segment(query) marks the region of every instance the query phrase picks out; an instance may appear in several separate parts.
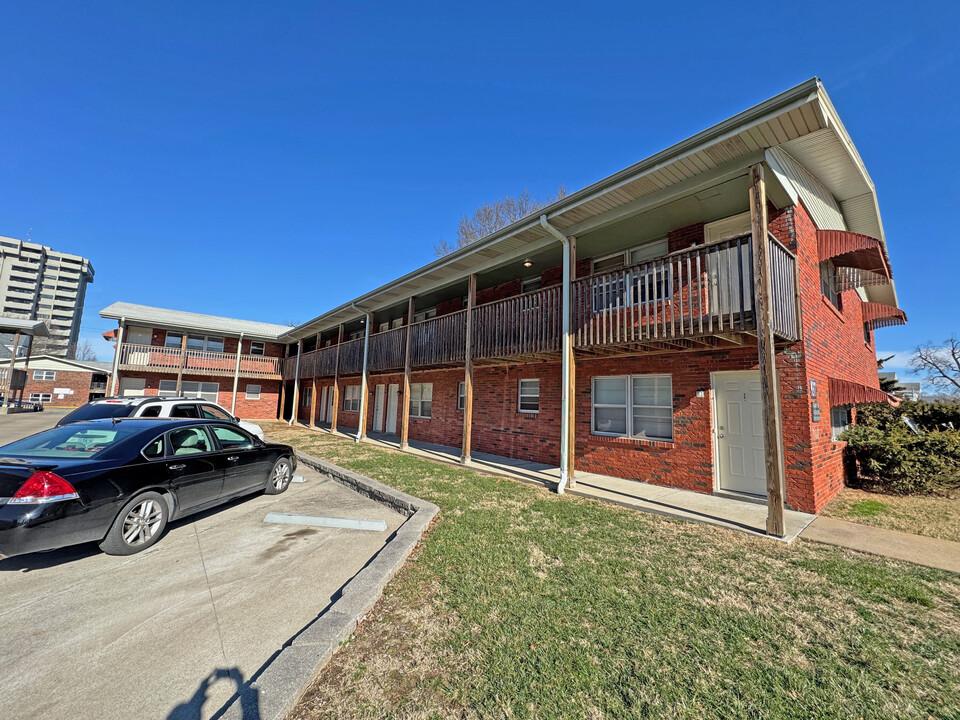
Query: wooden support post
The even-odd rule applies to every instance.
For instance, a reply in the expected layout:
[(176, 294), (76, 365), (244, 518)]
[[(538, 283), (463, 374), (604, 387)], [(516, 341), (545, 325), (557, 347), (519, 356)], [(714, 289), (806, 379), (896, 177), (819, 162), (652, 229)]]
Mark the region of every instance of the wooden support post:
[(316, 427), (318, 401), (317, 390), (317, 379), (315, 371), (312, 378), (310, 414), (307, 425), (311, 427)]
[(278, 417), (277, 418), (280, 422), (284, 419), (283, 414), (284, 416), (286, 389), (286, 379), (284, 376), (284, 372), (286, 365), (286, 361), (289, 354), (289, 345), (285, 343), (280, 369), (281, 367), (280, 393)]
[(288, 424), (292, 425), (298, 421), (299, 398), (300, 394), (299, 381), (300, 364), (302, 352), (302, 339), (297, 341), (297, 359), (295, 367), (293, 394), (293, 399), (291, 413), (291, 417)]
[(409, 432), (409, 421), (411, 374), (411, 354), (412, 328), (415, 306), (415, 300), (412, 296), (408, 302), (405, 356), (402, 397), (400, 449), (408, 448)]
[(176, 389), (175, 394), (180, 397), (182, 390), (182, 378), (183, 372), (186, 362), (186, 350), (187, 334), (185, 331), (182, 335), (180, 354), (180, 359), (176, 383)]
[(460, 462), (465, 465), (471, 458), (472, 425), (473, 403), (473, 371), (472, 348), (472, 335), (474, 307), (476, 302), (476, 292), (477, 274), (471, 274), (468, 279), (467, 308), (465, 326), (465, 370), (464, 381), (465, 385), (463, 419), (462, 452)]
[[(576, 365), (572, 339), (568, 351), (569, 380), (568, 385), (568, 423), (567, 427), (568, 437), (567, 469), (568, 473), (568, 488), (576, 487), (575, 471), (576, 399)], [(573, 282), (577, 278), (576, 267), (577, 258), (576, 245), (576, 240), (575, 236), (570, 236), (571, 290), (571, 298), (573, 294)], [(571, 303), (570, 331), (572, 335), (574, 329), (575, 303)]]
[(13, 398), (14, 393), (13, 384), (13, 380), (16, 361), (20, 338), (20, 331), (15, 331), (11, 357), (6, 380), (6, 387), (4, 391), (3, 403), (8, 408), (12, 408), (13, 404), (10, 402)]
[(335, 366), (334, 381), (332, 389), (333, 398), (332, 403), (332, 409), (330, 421), (330, 429), (333, 434), (337, 431), (337, 422), (339, 407), (339, 365), (341, 345), (343, 340), (343, 324), (340, 324), (338, 331), (337, 342), (337, 348), (335, 360)]
[(118, 332), (116, 337), (115, 354), (112, 373), (112, 377), (110, 378), (111, 388), (110, 395), (116, 396), (118, 391), (119, 375), (119, 368), (122, 350), (122, 346), (124, 333), (124, 320), (121, 319), (118, 326)]
[(768, 512), (766, 534), (781, 537), (785, 536), (784, 513), (784, 498), (785, 490), (783, 441), (780, 410), (779, 386), (776, 371), (772, 308), (767, 214), (763, 166), (758, 164), (751, 166), (750, 206), (754, 265), (754, 289), (762, 406), (764, 428), (765, 460)]
[(373, 319), (372, 313), (368, 312), (365, 318), (365, 324), (363, 354), (361, 379), (360, 400), (360, 409), (356, 439), (358, 443), (366, 437), (367, 430), (369, 379), (368, 365), (370, 336)]
[(236, 354), (232, 398), (231, 413), (236, 415), (236, 404), (238, 388), (239, 372), (243, 337), (243, 333), (241, 333), (238, 339), (237, 351)]

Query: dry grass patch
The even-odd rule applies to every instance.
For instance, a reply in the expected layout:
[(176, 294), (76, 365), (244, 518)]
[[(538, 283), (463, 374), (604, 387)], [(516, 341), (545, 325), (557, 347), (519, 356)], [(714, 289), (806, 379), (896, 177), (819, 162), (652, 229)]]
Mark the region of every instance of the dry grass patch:
[(823, 510), (823, 514), (861, 524), (890, 529), (952, 541), (960, 543), (960, 492), (929, 496), (903, 496), (844, 487), (840, 494)]
[(704, 525), (681, 522), (569, 496), (559, 497), (539, 488), (301, 430), (268, 426), (267, 433), (438, 504), (442, 511), (414, 561), (391, 584), (385, 600), (319, 678), (292, 716), (298, 720), (317, 718), (605, 717), (614, 718), (812, 717), (901, 718), (953, 717), (960, 704), (960, 577), (801, 541), (789, 546)]

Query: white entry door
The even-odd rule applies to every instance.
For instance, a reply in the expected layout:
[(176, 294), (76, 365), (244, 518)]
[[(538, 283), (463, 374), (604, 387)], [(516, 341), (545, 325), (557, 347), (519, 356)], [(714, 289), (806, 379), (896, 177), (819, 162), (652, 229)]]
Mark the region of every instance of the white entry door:
[(145, 378), (121, 378), (119, 388), (119, 396), (141, 396), (145, 394)]
[(375, 403), (374, 412), (373, 431), (378, 433), (383, 432), (383, 428), (385, 396), (386, 385), (378, 384), (375, 390)]
[(389, 384), (387, 392), (387, 403), (385, 432), (388, 434), (396, 434), (397, 430), (397, 416), (399, 392), (399, 384)]
[(763, 427), (762, 403), (759, 370), (713, 373), (717, 471), (718, 487), (723, 490), (762, 496), (766, 496), (766, 478)]
[(321, 391), (320, 400), (318, 408), (318, 422), (327, 422), (327, 407), (328, 403), (327, 398), (329, 388), (325, 385)]

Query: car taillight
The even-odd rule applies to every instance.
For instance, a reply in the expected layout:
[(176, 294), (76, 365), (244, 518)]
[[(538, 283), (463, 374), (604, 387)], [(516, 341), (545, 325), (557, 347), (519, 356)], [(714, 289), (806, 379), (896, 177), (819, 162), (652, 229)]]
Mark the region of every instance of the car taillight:
[(9, 503), (38, 504), (78, 498), (75, 488), (67, 481), (54, 473), (47, 471), (37, 471), (27, 480), (9, 501)]

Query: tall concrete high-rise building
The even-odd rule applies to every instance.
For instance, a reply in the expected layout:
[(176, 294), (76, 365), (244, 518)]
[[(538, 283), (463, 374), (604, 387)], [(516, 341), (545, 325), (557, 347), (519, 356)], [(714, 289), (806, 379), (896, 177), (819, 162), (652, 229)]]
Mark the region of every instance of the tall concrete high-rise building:
[(32, 354), (44, 353), (60, 357), (73, 358), (76, 353), (87, 283), (93, 282), (94, 270), (89, 260), (80, 256), (59, 252), (40, 244), (0, 236), (0, 313), (8, 317), (36, 319), (45, 322), (51, 337), (36, 339)]

